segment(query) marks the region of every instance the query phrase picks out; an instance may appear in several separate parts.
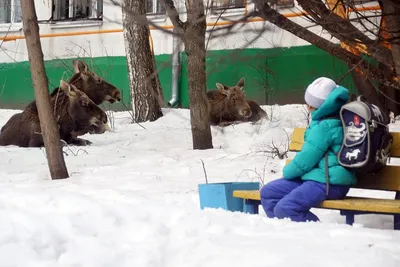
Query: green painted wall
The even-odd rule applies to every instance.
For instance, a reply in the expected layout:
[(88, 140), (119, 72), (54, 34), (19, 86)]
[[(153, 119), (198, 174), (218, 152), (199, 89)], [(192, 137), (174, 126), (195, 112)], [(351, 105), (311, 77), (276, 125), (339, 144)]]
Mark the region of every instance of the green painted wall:
[[(270, 104), (277, 103), (282, 104), (303, 102), (304, 88), (315, 78), (322, 75), (336, 79), (340, 77), (348, 71), (347, 66), (340, 60), (336, 59), (327, 53), (313, 46), (302, 46), (304, 47), (261, 49), (209, 51), (206, 61), (207, 65), (207, 85), (208, 89), (214, 89), (216, 82), (233, 85), (243, 76), (246, 80), (246, 92), (249, 99), (257, 100), (261, 104)], [(34, 95), (29, 68), (29, 62), (21, 62), (17, 63), (0, 63), (0, 108), (22, 108), (30, 101), (34, 99)], [(96, 73), (115, 85), (123, 92), (123, 101), (130, 109), (130, 96), (125, 57), (102, 57), (91, 59), (85, 59)], [(61, 78), (70, 79), (72, 72), (72, 59), (57, 59), (45, 62), (46, 69), (49, 81), (49, 88), (57, 87)], [(163, 90), (165, 101), (169, 101), (171, 94), (171, 55), (157, 55), (156, 61)], [(188, 107), (187, 76), (187, 65), (186, 54), (182, 52), (181, 78), (179, 83), (180, 89), (181, 107)], [(354, 92), (355, 90), (350, 75), (341, 83)], [(115, 104), (110, 107), (116, 110), (125, 110), (124, 106), (120, 104)]]
[[(34, 91), (31, 78), (29, 62), (12, 63), (0, 64), (0, 108), (24, 108), (25, 105), (34, 99)], [(126, 59), (125, 57), (102, 57), (98, 58), (88, 58), (84, 59), (89, 65), (94, 72), (119, 88), (122, 92), (125, 105), (130, 108), (130, 95)], [(44, 62), (49, 82), (49, 91), (58, 86), (61, 79), (68, 80), (73, 74), (72, 59), (57, 59)], [(169, 63), (170, 55), (161, 55), (157, 57), (157, 65), (160, 66), (168, 64), (167, 68), (162, 68), (159, 75), (162, 83), (166, 85), (165, 96), (170, 98), (171, 71), (171, 67)], [(123, 110), (126, 108), (121, 104), (115, 104), (110, 107), (117, 110)]]

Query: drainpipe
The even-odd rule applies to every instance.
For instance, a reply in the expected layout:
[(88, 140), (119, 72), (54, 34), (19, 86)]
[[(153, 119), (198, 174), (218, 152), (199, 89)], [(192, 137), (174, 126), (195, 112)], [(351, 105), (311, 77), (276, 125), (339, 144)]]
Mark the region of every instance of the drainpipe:
[[(179, 90), (178, 85), (180, 77), (180, 47), (181, 41), (179, 37), (175, 35), (173, 35), (173, 45), (172, 66), (172, 89), (171, 87), (172, 95), (170, 101), (168, 102), (168, 106), (170, 107), (174, 107), (175, 105), (179, 103)], [(173, 31), (175, 34), (177, 32), (175, 28), (174, 27)]]

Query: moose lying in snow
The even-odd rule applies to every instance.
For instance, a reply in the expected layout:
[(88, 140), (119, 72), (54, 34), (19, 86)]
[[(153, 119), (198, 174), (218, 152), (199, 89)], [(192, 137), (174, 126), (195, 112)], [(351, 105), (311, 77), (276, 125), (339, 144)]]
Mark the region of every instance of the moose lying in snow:
[[(51, 104), (55, 114), (59, 128), (60, 138), (68, 144), (83, 145), (87, 145), (91, 143), (90, 141), (78, 138), (72, 133), (78, 129), (89, 129), (90, 126), (96, 126), (100, 133), (110, 129), (107, 123), (107, 116), (103, 110), (99, 107), (83, 92), (79, 90), (73, 85), (61, 80), (57, 96), (51, 97)], [(40, 147), (44, 146), (36, 103), (34, 100), (25, 108), (23, 112), (13, 115), (1, 129), (0, 136), (0, 146), (14, 145), (22, 147)]]
[[(73, 85), (88, 96), (96, 105), (98, 105), (106, 101), (113, 103), (121, 101), (121, 92), (113, 85), (107, 82), (103, 79), (93, 72), (89, 70), (89, 67), (86, 62), (79, 60), (73, 60), (72, 62), (74, 69), (75, 74), (73, 76), (68, 82)], [(83, 135), (89, 132), (90, 133), (100, 134), (104, 132), (102, 128), (98, 128), (96, 125), (92, 125), (87, 128), (77, 125), (77, 129), (73, 133), (73, 135), (78, 136)], [(55, 88), (51, 93), (51, 97), (56, 97), (59, 90), (59, 88)]]
[[(89, 70), (89, 67), (86, 62), (79, 60), (72, 60), (73, 65), (75, 74), (71, 78), (68, 83), (73, 85), (81, 91), (85, 93), (97, 106), (105, 101), (112, 103), (119, 102), (121, 99), (121, 92), (113, 85), (107, 82), (103, 79), (93, 72)], [(59, 86), (52, 91), (51, 96), (52, 97), (56, 95), (59, 89)]]
[(210, 113), (210, 124), (212, 125), (225, 126), (236, 123), (247, 122), (257, 122), (263, 118), (268, 119), (268, 115), (255, 101), (249, 100), (245, 100), (245, 93), (243, 89), (245, 83), (243, 76), (234, 87), (228, 87), (220, 83), (216, 83), (218, 90), (212, 90), (207, 92), (207, 97), (210, 103), (211, 108)]

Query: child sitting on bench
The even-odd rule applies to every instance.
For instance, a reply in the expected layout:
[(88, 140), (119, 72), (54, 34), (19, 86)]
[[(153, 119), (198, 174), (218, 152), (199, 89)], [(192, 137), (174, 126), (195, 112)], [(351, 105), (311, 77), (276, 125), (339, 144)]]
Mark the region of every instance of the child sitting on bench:
[[(310, 221), (319, 221), (318, 217), (309, 210), (327, 199), (344, 199), (351, 186), (357, 182), (355, 174), (340, 165), (335, 154), (339, 151), (343, 140), (343, 128), (339, 116), (340, 108), (349, 100), (349, 92), (346, 88), (337, 85), (332, 79), (321, 77), (311, 83), (307, 88), (305, 94), (305, 101), (312, 118), (311, 122), (304, 135), (304, 143), (301, 151), (297, 153), (293, 160), (283, 168), (283, 178), (272, 181), (265, 185), (260, 191), (261, 203), (264, 210), (269, 218), (289, 218), (293, 221), (301, 222)], [(328, 165), (328, 170), (329, 187), (326, 186), (325, 163), (327, 159)]]

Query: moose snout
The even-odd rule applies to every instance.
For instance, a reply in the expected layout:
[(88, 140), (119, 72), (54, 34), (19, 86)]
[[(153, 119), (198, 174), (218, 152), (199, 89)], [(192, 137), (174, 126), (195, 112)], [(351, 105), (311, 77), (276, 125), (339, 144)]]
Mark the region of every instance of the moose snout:
[(101, 119), (100, 119), (96, 117), (93, 117), (90, 121), (90, 125), (93, 126), (100, 127), (104, 124), (106, 123), (102, 122), (105, 120)]
[(115, 103), (116, 103), (120, 102), (122, 98), (121, 95), (120, 91), (118, 89), (114, 91), (110, 94), (105, 97), (105, 100), (112, 104)]
[(241, 113), (242, 116), (247, 118), (251, 116), (252, 114), (252, 113), (251, 109), (243, 109)]
[(118, 92), (115, 97), (116, 101), (119, 102), (120, 102), (122, 98), (120, 93)]
[(105, 125), (108, 121), (108, 119), (106, 114), (104, 114), (101, 118), (101, 120)]
[(112, 130), (108, 124), (107, 121), (107, 117), (105, 116), (104, 118), (104, 116), (100, 119), (94, 116), (90, 121), (90, 128), (89, 132), (92, 134), (101, 134), (105, 132), (106, 131), (112, 131)]
[(112, 96), (115, 103), (116, 102), (120, 102), (122, 98), (121, 95), (120, 91), (118, 89), (114, 91)]

